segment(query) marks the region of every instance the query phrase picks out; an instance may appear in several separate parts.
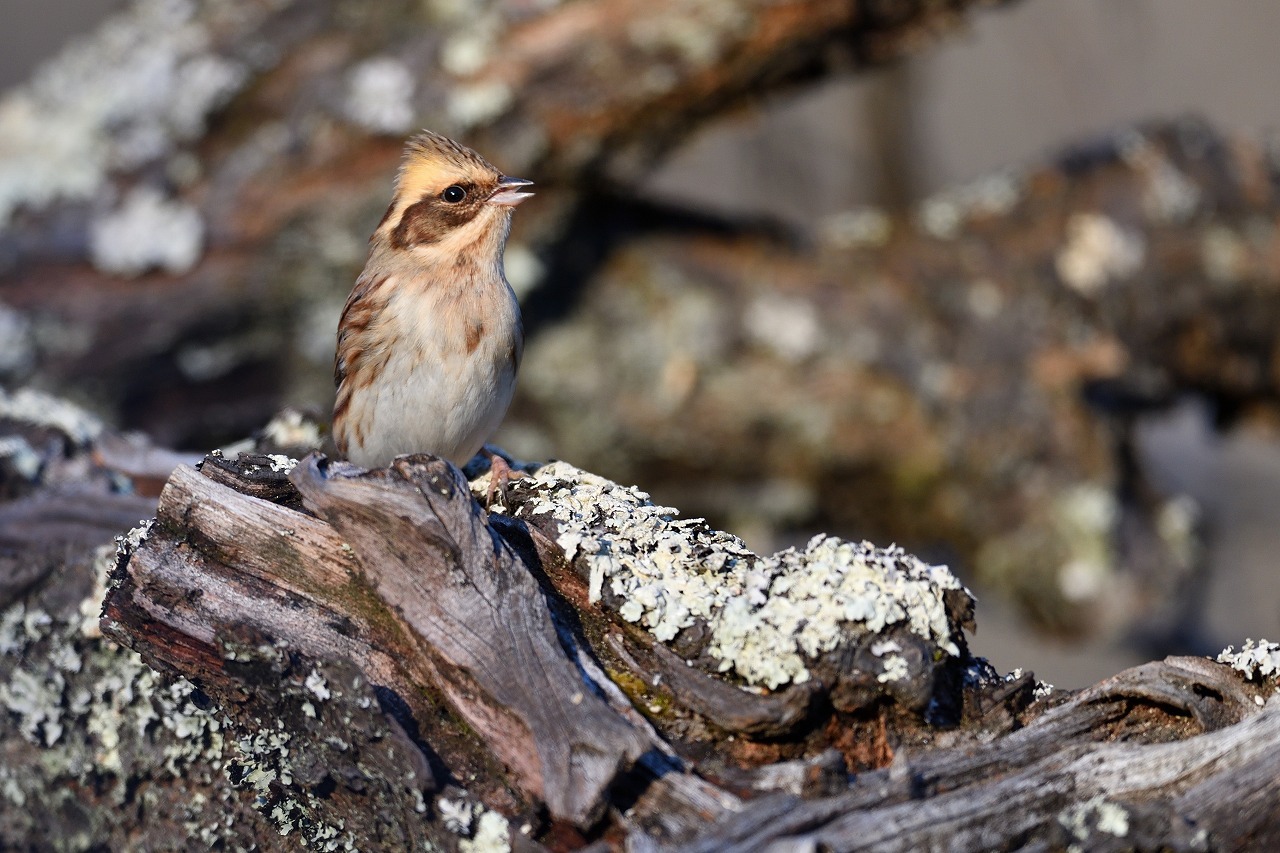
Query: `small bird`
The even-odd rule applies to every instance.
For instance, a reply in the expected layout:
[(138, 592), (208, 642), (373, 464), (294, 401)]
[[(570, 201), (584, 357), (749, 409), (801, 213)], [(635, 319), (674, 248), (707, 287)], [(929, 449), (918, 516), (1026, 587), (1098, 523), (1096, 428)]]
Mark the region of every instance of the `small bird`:
[(395, 185), (393, 200), (372, 236), (367, 262), (347, 300), (338, 327), (335, 367), (336, 397), (332, 430), (339, 453), (362, 467), (384, 467), (397, 455), (427, 452), (464, 465), (497, 429), (511, 402), (524, 345), (518, 302), (505, 277), (502, 258), (514, 208), (533, 193), (521, 191), (533, 182), (504, 175), (474, 151), (440, 135), (425, 130), (408, 141)]

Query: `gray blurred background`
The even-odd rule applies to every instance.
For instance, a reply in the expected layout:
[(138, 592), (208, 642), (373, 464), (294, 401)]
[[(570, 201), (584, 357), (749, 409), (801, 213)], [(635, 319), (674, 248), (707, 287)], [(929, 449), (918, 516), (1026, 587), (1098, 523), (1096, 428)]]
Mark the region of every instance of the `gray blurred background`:
[[(1280, 5), (1262, 0), (1126, 0), (1032, 0), (972, 17), (973, 27), (892, 68), (813, 88), (740, 112), (701, 131), (647, 181), (654, 197), (712, 211), (755, 213), (804, 226), (816, 226), (825, 215), (868, 203), (899, 210), (943, 188), (1041, 157), (1065, 144), (1135, 120), (1191, 114), (1202, 116), (1223, 132), (1240, 132), (1259, 140), (1280, 124), (1280, 102), (1273, 93), (1280, 74)], [(1216, 434), (1204, 405), (1190, 398), (1170, 412), (1147, 420), (1140, 429), (1141, 447), (1162, 487), (1196, 499), (1213, 530), (1205, 628), (1224, 645), (1250, 637), (1280, 637), (1280, 595), (1275, 568), (1280, 541), (1280, 442), (1256, 424)], [(997, 602), (981, 602), (975, 648), (1002, 669), (1031, 666), (1041, 678), (1065, 687), (1084, 686), (1148, 655), (1105, 641), (1054, 642), (1022, 630), (1016, 616)], [(1, 0), (0, 87), (23, 80), (35, 65), (120, 5), (112, 0)]]

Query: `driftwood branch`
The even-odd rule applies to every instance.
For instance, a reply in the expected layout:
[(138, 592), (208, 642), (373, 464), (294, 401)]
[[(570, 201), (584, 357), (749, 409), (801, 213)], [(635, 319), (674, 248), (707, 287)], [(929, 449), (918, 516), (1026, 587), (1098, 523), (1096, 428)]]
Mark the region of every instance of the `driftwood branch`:
[[(945, 749), (902, 758), (888, 768), (859, 776), (845, 793), (816, 801), (776, 796), (760, 813), (737, 816), (692, 849), (703, 851), (749, 850), (780, 841), (837, 850), (1003, 849), (1029, 842), (1032, 847), (1059, 848), (1078, 843), (1085, 850), (1108, 847), (1192, 850), (1231, 849), (1245, 839), (1257, 844), (1275, 830), (1268, 819), (1242, 806), (1263, 794), (1259, 771), (1276, 763), (1271, 753), (1280, 736), (1280, 703), (1272, 701), (1264, 711), (1255, 704), (1257, 693), (1244, 688), (1230, 669), (1201, 659), (1173, 658), (1127, 671), (1044, 713), (1027, 727), (977, 748)], [(1217, 833), (1198, 818), (1209, 809), (1197, 804), (1208, 790), (1229, 791), (1238, 808)], [(1101, 742), (1109, 738), (1160, 741), (1162, 732), (1203, 733), (1170, 743)], [(1161, 705), (1175, 716), (1149, 715)]]
[[(651, 607), (652, 595), (678, 605), (679, 589), (632, 583), (649, 567), (652, 583), (695, 584), (699, 574), (673, 574), (686, 556), (727, 583), (773, 572), (753, 604), (760, 610), (803, 603), (784, 567), (795, 560), (810, 577), (830, 570), (820, 538), (804, 552), (763, 559), (697, 522), (684, 522), (635, 493), (560, 464), (542, 467), (509, 485), (504, 515), (484, 513), (456, 468), (428, 457), (400, 459), (388, 470), (368, 472), (312, 455), (287, 472), (279, 457), (213, 458), (173, 473), (149, 536), (119, 563), (105, 609), (104, 630), (152, 663), (190, 679), (241, 728), (269, 732), (267, 685), (254, 672), (255, 647), (287, 654), (289, 671), (314, 673), (350, 665), (375, 689), (400, 749), (410, 750), (433, 795), (424, 811), (401, 811), (400, 836), (458, 840), (480, 831), (478, 822), (460, 828), (456, 802), (470, 803), (506, 836), (569, 850), (594, 840), (649, 849), (749, 850), (776, 843), (839, 850), (1000, 849), (1023, 845), (1116, 844), (1202, 850), (1273, 837), (1275, 800), (1265, 775), (1280, 740), (1280, 719), (1269, 682), (1249, 682), (1229, 666), (1193, 657), (1138, 667), (1074, 696), (1036, 688), (1033, 679), (1000, 679), (963, 650), (970, 601), (934, 568), (933, 587), (899, 587), (935, 601), (888, 601), (896, 619), (852, 606), (831, 646), (798, 651), (805, 673), (768, 691), (743, 689), (760, 662), (734, 658), (722, 645), (731, 604), (688, 615), (664, 632), (672, 611)], [(279, 810), (290, 803), (313, 825), (346, 820), (350, 799), (316, 796), (335, 781), (316, 772), (303, 782), (286, 761), (274, 763), (265, 801)], [(868, 573), (865, 590), (907, 582), (906, 558), (874, 550), (856, 552), (844, 571)], [(825, 618), (818, 608), (792, 627), (801, 632)], [(1227, 790), (1238, 792), (1241, 813), (1227, 813)], [(389, 791), (410, 789), (391, 767)], [(921, 612), (944, 620), (930, 629), (916, 619)], [(331, 713), (324, 701), (310, 700), (320, 719)], [(484, 476), (469, 486), (487, 493)]]
[(488, 513), (470, 497), (490, 492), (485, 472), (469, 482), (445, 462), (418, 456), (370, 473), (312, 455), (299, 464), (281, 455), (212, 456), (169, 475), (153, 520), (120, 539), (115, 558), (90, 544), (127, 509), (119, 465), (150, 483), (179, 460), (133, 439), (128, 453), (103, 426), (44, 399), (49, 421), (27, 422), (33, 408), (10, 396), (8, 448), (42, 462), (16, 464), (3, 487), (19, 496), (0, 509), (0, 785), (0, 840), (13, 847), (83, 837), (116, 848), (143, 834), (158, 846), (402, 849), (638, 849), (751, 850), (777, 846), (845, 850), (1129, 849), (1265, 849), (1280, 841), (1275, 773), (1280, 744), (1280, 646), (1259, 643), (1219, 659), (1173, 658), (1131, 669), (1078, 694), (1052, 690), (1025, 673), (1001, 677), (964, 649), (973, 601), (945, 570), (893, 551), (818, 537), (806, 547), (763, 558), (729, 536), (562, 462), (530, 468)]

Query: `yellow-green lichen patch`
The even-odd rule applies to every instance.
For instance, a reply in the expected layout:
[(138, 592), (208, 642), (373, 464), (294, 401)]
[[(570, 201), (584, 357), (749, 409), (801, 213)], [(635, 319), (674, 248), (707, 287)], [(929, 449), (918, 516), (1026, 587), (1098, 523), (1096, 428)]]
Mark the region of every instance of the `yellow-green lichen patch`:
[(964, 589), (946, 567), (929, 565), (895, 547), (885, 548), (823, 536), (814, 537), (803, 550), (788, 549), (766, 559), (752, 554), (738, 538), (712, 529), (701, 519), (681, 520), (674, 509), (652, 505), (647, 495), (558, 462), (538, 469), (524, 488), (532, 488), (534, 497), (522, 505), (521, 513), (553, 517), (559, 530), (558, 543), (570, 557), (586, 564), (591, 602), (607, 597), (622, 618), (641, 625), (666, 642), (701, 620), (710, 631), (708, 651), (719, 663), (719, 670), (770, 688), (809, 680), (807, 663), (849, 641), (899, 625), (930, 642), (941, 655), (959, 656), (961, 628), (949, 618), (944, 593)]

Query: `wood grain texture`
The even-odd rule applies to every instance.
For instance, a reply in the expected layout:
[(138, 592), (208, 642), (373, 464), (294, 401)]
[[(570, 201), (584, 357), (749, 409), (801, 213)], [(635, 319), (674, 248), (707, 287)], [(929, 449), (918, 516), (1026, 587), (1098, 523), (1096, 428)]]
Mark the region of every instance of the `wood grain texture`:
[[(1241, 810), (1217, 828), (1229, 837), (1265, 837), (1271, 822), (1256, 810), (1274, 807), (1278, 793), (1262, 794), (1260, 780), (1280, 741), (1280, 700), (1260, 708), (1227, 667), (1197, 659), (1172, 659), (1137, 667), (1080, 694), (1019, 731), (982, 746), (904, 755), (889, 768), (858, 776), (844, 794), (808, 801), (780, 794), (730, 819), (691, 848), (702, 853), (756, 850), (774, 843), (788, 848), (877, 851), (1010, 849), (1032, 839), (1054, 848), (1076, 843), (1089, 850), (1104, 846), (1201, 850), (1233, 848), (1190, 814), (1225, 816), (1225, 800)], [(1101, 740), (1139, 716), (1130, 700), (1157, 695), (1204, 720), (1226, 725), (1188, 738), (1167, 742), (1169, 720), (1127, 731), (1128, 743)], [(1079, 806), (1090, 803), (1118, 808), (1133, 831), (1110, 837), (1085, 806), (1077, 836), (1068, 828)], [(1240, 723), (1226, 724), (1227, 718), (1246, 715)]]
[(537, 583), (503, 540), (489, 528), (482, 510), (473, 502), (466, 480), (448, 462), (397, 460), (389, 469), (370, 472), (324, 461), (312, 455), (291, 476), (309, 509), (321, 517), (359, 553), (365, 579), (419, 641), (422, 652), (439, 660), (441, 684), (454, 706), (511, 768), (517, 783), (545, 801), (553, 815), (590, 825), (605, 807), (604, 791), (647, 749), (647, 740), (608, 707), (565, 657)]

